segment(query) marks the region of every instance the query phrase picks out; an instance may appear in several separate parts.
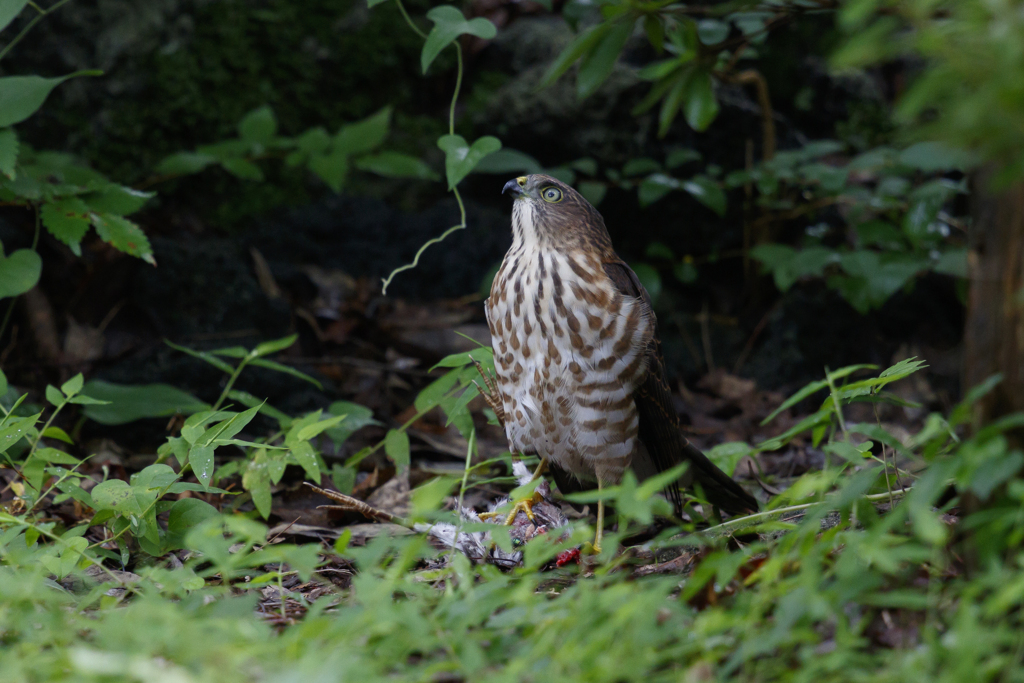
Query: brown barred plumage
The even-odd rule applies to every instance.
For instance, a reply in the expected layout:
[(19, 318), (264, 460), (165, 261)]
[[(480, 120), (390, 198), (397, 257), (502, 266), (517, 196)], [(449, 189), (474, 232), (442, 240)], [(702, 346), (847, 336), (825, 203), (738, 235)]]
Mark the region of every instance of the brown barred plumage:
[[(561, 488), (578, 487), (580, 481), (618, 483), (626, 467), (632, 467), (641, 480), (686, 461), (691, 464), (680, 485), (697, 480), (711, 502), (733, 514), (757, 509), (757, 501), (684, 439), (673, 407), (656, 336), (656, 322), (649, 297), (632, 270), (615, 254), (601, 214), (571, 187), (545, 175), (531, 175), (511, 181), (504, 187), (516, 196), (513, 212), (513, 243), (495, 278), (485, 308), (495, 350), (497, 385), (491, 399), (502, 418), (511, 452), (537, 455), (548, 461)], [(677, 483), (665, 491), (678, 510), (681, 502)]]

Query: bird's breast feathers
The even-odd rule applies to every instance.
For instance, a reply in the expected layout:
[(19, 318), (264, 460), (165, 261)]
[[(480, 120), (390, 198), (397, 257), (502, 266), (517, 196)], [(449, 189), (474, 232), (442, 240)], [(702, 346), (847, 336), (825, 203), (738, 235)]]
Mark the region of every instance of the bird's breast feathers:
[(619, 292), (596, 257), (583, 252), (566, 253), (519, 243), (509, 251), (493, 283), (490, 296), (485, 306), (494, 349), (496, 371), (506, 416), (506, 433), (512, 450), (541, 455), (578, 474), (593, 473), (595, 460), (626, 464), (636, 445), (638, 419), (632, 395), (647, 372), (647, 347), (654, 334), (654, 319), (645, 301)]

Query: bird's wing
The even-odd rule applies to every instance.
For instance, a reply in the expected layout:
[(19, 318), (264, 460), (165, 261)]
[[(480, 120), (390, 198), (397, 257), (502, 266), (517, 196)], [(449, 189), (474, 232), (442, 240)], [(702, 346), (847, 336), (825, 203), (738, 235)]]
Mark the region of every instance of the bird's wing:
[[(686, 486), (695, 481), (701, 486), (710, 502), (732, 514), (739, 514), (758, 510), (758, 502), (738, 484), (715, 465), (682, 435), (678, 416), (672, 404), (672, 396), (667, 379), (656, 330), (648, 348), (648, 372), (644, 381), (633, 394), (639, 417), (639, 438), (645, 447), (634, 455), (633, 469), (638, 472), (647, 471), (663, 472), (683, 462), (689, 462), (689, 469), (680, 482), (668, 486), (666, 493), (678, 512), (682, 505), (678, 484)], [(603, 263), (605, 272), (620, 292), (624, 295), (641, 299), (650, 308), (650, 297), (631, 268), (619, 259)]]

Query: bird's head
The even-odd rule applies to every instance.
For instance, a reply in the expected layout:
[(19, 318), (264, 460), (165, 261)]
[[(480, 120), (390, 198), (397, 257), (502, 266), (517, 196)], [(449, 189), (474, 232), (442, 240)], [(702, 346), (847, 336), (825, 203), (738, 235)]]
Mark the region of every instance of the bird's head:
[(515, 243), (530, 247), (563, 249), (580, 248), (596, 249), (603, 252), (611, 249), (611, 244), (602, 216), (586, 199), (570, 186), (550, 176), (539, 174), (533, 174), (512, 179), (504, 185), (503, 194), (512, 194), (514, 201), (512, 223)]

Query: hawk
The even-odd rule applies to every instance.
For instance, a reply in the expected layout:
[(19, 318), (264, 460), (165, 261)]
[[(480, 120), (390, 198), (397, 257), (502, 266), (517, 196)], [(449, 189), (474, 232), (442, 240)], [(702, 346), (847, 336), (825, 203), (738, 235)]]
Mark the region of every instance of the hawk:
[[(540, 456), (537, 478), (549, 467), (562, 491), (580, 488), (584, 481), (601, 486), (618, 484), (627, 466), (642, 480), (685, 462), (690, 464), (682, 478), (664, 491), (679, 513), (682, 503), (679, 487), (698, 483), (710, 503), (734, 514), (758, 510), (757, 501), (682, 436), (665, 374), (650, 297), (630, 267), (616, 255), (601, 214), (573, 188), (549, 176), (537, 174), (511, 179), (502, 190), (515, 198), (512, 217), (513, 242), (494, 279), (485, 310), (492, 339), (496, 378), (484, 377), (488, 391), (482, 392), (503, 426), (511, 453)], [(595, 549), (600, 551), (604, 506), (599, 501)], [(529, 512), (530, 501), (519, 501), (510, 518), (521, 508)]]

